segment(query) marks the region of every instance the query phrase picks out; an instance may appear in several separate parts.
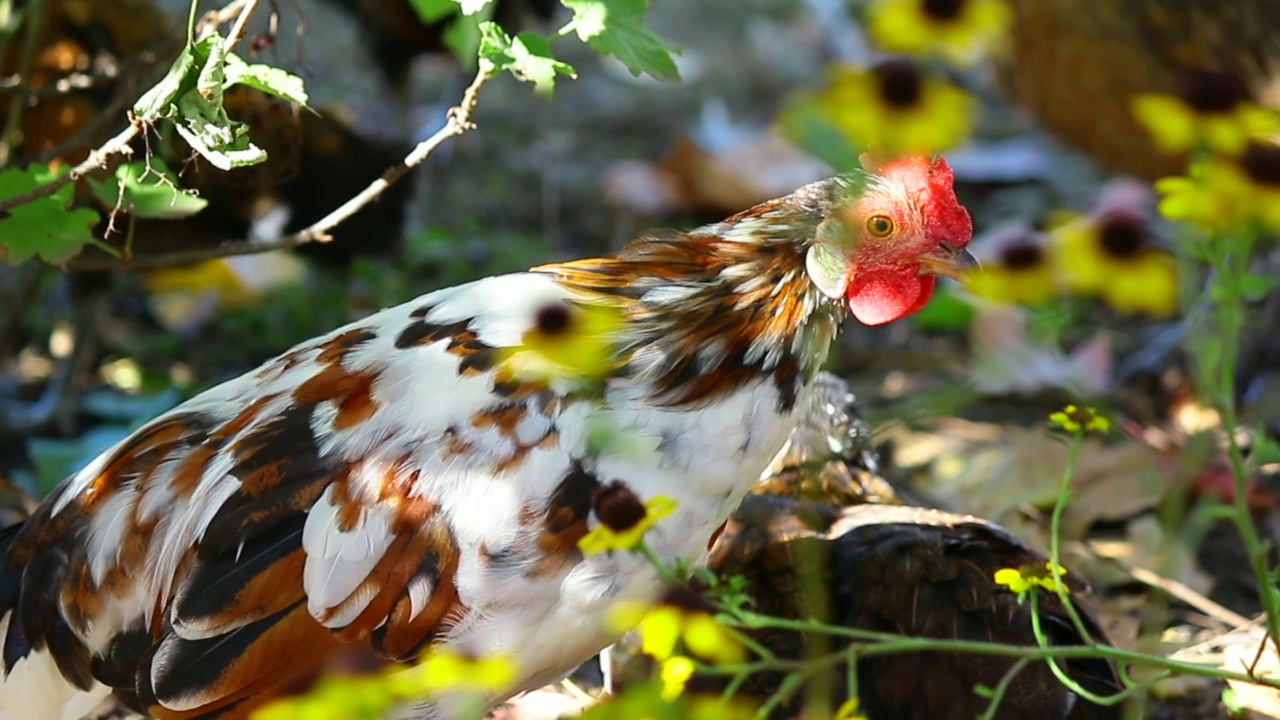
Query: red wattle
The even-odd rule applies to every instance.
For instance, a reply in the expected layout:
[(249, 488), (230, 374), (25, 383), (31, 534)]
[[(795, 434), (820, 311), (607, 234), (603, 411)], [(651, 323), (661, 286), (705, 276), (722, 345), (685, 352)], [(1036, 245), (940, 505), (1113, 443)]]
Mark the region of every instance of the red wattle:
[(879, 325), (894, 321), (918, 311), (927, 303), (934, 289), (935, 279), (930, 275), (920, 275), (918, 267), (899, 267), (859, 271), (855, 273), (849, 284), (846, 295), (849, 310), (857, 320), (866, 325)]

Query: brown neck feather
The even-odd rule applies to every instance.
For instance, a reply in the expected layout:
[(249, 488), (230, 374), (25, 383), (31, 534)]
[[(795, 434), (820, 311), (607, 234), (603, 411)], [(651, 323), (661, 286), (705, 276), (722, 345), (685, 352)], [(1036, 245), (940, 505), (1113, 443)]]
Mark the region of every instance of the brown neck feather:
[(804, 268), (805, 249), (821, 215), (797, 211), (794, 196), (764, 204), (717, 224), (668, 238), (643, 238), (628, 245), (617, 257), (588, 259), (534, 268), (577, 292), (608, 298), (619, 306), (627, 320), (622, 350), (626, 358), (625, 375), (653, 384), (652, 401), (663, 406), (704, 405), (759, 379), (770, 378), (779, 390), (779, 409), (789, 412), (801, 387), (822, 364), (843, 311), (813, 287)]

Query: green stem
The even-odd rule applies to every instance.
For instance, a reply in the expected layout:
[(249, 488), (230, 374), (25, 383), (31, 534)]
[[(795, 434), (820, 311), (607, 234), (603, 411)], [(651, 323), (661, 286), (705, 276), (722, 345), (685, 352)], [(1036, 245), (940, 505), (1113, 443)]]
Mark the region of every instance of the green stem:
[[(1070, 484), (1074, 474), (1083, 438), (1083, 430), (1072, 433), (1068, 448), (1068, 455), (1057, 498), (1051, 515), (1050, 534), (1050, 573), (1053, 580), (1053, 589), (1072, 621), (1077, 632), (1084, 641), (1092, 644), (1094, 640), (1068, 595), (1068, 589), (1057, 569), (1063, 567), (1061, 560), (1061, 521), (1063, 513), (1070, 499)], [(1038, 618), (1033, 611), (1033, 620)]]
[[(915, 637), (759, 615), (752, 615), (745, 626), (754, 629), (768, 628), (804, 632), (821, 632), (863, 643), (857, 651), (860, 657), (898, 653), (928, 651), (973, 653), (1036, 660), (1051, 658), (1101, 658), (1136, 666), (1167, 670), (1173, 673), (1247, 682), (1280, 689), (1280, 678), (1256, 677), (1247, 674), (1099, 644), (1056, 646), (1049, 647), (1009, 645), (992, 642)], [(847, 651), (842, 651), (812, 661), (798, 660), (777, 660), (718, 666), (706, 669), (706, 674), (731, 675), (739, 672), (790, 671), (804, 668), (806, 664), (833, 665), (843, 661)]]
[(655, 569), (662, 580), (669, 585), (680, 585), (679, 581), (674, 575), (671, 570), (657, 555), (643, 539), (635, 546), (634, 550), (639, 553), (648, 560)]
[(1257, 532), (1248, 503), (1248, 487), (1249, 475), (1235, 432), (1237, 426), (1235, 376), (1240, 335), (1244, 325), (1244, 299), (1242, 289), (1249, 267), (1254, 236), (1252, 232), (1243, 232), (1239, 237), (1214, 239), (1217, 246), (1212, 254), (1214, 273), (1210, 295), (1217, 298), (1219, 362), (1215, 388), (1210, 389), (1211, 401), (1218, 411), (1227, 446), (1227, 453), (1234, 483), (1233, 521), (1245, 547), (1258, 590), (1259, 599), (1265, 613), (1268, 636), (1280, 647), (1280, 593), (1274, 585), (1267, 567), (1267, 547)]
[(993, 720), (1002, 700), (1014, 678), (1032, 661), (1027, 658), (1021, 658), (1011, 665), (994, 689), (987, 709), (976, 720)]

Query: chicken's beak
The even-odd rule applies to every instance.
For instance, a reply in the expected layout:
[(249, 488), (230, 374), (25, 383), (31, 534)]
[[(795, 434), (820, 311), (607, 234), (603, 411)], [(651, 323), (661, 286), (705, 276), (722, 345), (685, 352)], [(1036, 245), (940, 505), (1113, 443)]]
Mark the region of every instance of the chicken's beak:
[(969, 270), (977, 266), (978, 262), (967, 249), (959, 249), (942, 255), (932, 254), (921, 255), (917, 259), (924, 271), (930, 274), (951, 278), (957, 280), (962, 280)]

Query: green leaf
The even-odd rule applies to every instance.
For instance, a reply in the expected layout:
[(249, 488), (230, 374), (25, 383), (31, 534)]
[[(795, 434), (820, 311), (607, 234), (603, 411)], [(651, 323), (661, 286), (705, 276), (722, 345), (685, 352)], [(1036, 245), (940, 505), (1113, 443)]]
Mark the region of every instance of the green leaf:
[(495, 22), (483, 22), (479, 27), (481, 35), (479, 53), (481, 57), (491, 62), (497, 71), (509, 71), (520, 80), (533, 84), (538, 92), (549, 94), (554, 88), (556, 74), (577, 77), (573, 68), (551, 56), (548, 40), (534, 32), (523, 32), (514, 38), (507, 35)]
[(410, 4), (424, 24), (431, 24), (460, 12), (459, 4), (454, 0), (409, 0)]
[(671, 55), (680, 53), (678, 49), (666, 43), (642, 23), (648, 8), (648, 0), (562, 0), (563, 5), (573, 11), (574, 17), (567, 27), (600, 53), (616, 57), (636, 76), (645, 73), (664, 82), (678, 82), (681, 78)]
[[(36, 255), (51, 264), (64, 262), (77, 254), (84, 245), (96, 241), (89, 230), (100, 218), (93, 210), (82, 208), (67, 211), (66, 207), (74, 193), (74, 185), (69, 183), (50, 196), (37, 199), (10, 209), (6, 216), (0, 217), (0, 260), (17, 265)], [(34, 189), (56, 178), (58, 174), (43, 166), (34, 165), (23, 171), (14, 167), (0, 172), (0, 199), (12, 198)]]
[(1249, 273), (1240, 278), (1240, 289), (1243, 296), (1246, 300), (1253, 301), (1261, 300), (1266, 294), (1280, 282), (1277, 277)]
[(226, 56), (225, 75), (225, 88), (239, 83), (303, 106), (307, 106), (308, 98), (303, 79), (280, 68), (265, 64), (249, 64), (231, 52)]
[(102, 181), (90, 179), (89, 184), (96, 198), (105, 206), (114, 207), (120, 202), (123, 211), (140, 218), (179, 219), (196, 214), (207, 205), (208, 201), (178, 187), (170, 170), (160, 158), (154, 156), (149, 162), (141, 160), (122, 165), (116, 169), (113, 179)]
[(145, 122), (153, 122), (163, 117), (171, 117), (175, 112), (174, 104), (178, 97), (195, 86), (196, 65), (192, 46), (186, 46), (172, 64), (166, 76), (140, 97), (133, 107), (134, 115)]

